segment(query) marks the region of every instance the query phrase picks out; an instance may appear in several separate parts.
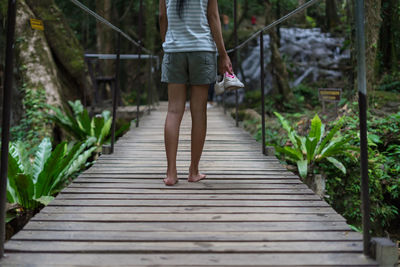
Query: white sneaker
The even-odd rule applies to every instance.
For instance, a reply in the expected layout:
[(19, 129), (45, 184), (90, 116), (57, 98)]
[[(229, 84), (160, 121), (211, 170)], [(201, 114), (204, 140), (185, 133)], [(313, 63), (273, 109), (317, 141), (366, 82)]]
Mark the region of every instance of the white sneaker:
[(225, 90), (229, 91), (230, 90), (234, 90), (242, 88), (244, 88), (244, 84), (234, 75), (230, 75), (229, 73), (225, 73), (222, 78), (221, 75), (220, 77), (219, 75), (214, 88), (216, 95), (218, 95), (223, 94)]
[(225, 89), (224, 86), (225, 78), (224, 80), (223, 76), (218, 75), (217, 78), (217, 80), (214, 87), (215, 93), (216, 95), (220, 95), (223, 94)]
[(244, 85), (234, 74), (232, 75), (228, 73), (225, 73), (224, 77), (225, 79), (225, 84), (224, 82), (225, 90), (234, 90), (242, 88), (244, 88)]

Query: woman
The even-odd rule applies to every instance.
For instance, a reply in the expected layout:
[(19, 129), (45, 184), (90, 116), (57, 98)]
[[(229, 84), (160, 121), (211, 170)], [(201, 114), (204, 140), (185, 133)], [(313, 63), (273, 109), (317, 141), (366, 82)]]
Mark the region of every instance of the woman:
[(192, 120), (191, 145), (191, 164), (189, 169), (188, 182), (196, 182), (206, 177), (199, 172), (199, 163), (203, 148), (206, 134), (207, 120), (206, 108), (209, 84), (216, 81), (216, 50), (219, 54), (219, 73), (232, 73), (232, 65), (225, 48), (222, 36), (217, 0), (159, 0), (160, 16), (160, 30), (163, 43), (164, 56), (162, 66), (162, 82), (168, 83), (168, 111), (166, 119), (164, 132), (166, 153), (168, 164), (167, 173), (163, 183), (169, 186), (178, 183), (176, 163), (176, 158), (179, 136), (179, 129), (185, 108), (186, 94), (186, 84), (191, 87), (190, 107)]

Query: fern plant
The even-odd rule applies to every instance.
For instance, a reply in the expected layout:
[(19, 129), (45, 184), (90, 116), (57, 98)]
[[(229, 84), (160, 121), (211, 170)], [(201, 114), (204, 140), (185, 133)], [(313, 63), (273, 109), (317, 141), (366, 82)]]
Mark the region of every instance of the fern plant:
[[(88, 112), (78, 99), (74, 102), (70, 101), (68, 102), (73, 112), (68, 111), (64, 112), (60, 109), (55, 107), (49, 106), (50, 109), (54, 111), (54, 114), (49, 114), (49, 118), (66, 131), (76, 140), (83, 141), (90, 137), (95, 137), (96, 139), (95, 145), (99, 147), (104, 143), (109, 142), (111, 137), (110, 129), (111, 131), (112, 118), (110, 112), (106, 110), (101, 113), (101, 115), (97, 115), (92, 118), (91, 119)], [(130, 127), (129, 123), (125, 124), (116, 131), (115, 136), (119, 136)]]
[(9, 154), (8, 176), (7, 187), (7, 199), (9, 203), (17, 203), (26, 210), (34, 210), (42, 204), (46, 205), (53, 199), (54, 194), (60, 191), (74, 173), (78, 172), (96, 148), (94, 145), (96, 138), (89, 138), (86, 142), (71, 143), (61, 142), (52, 152), (52, 146), (49, 138), (44, 138), (40, 144), (32, 160), (27, 156), (28, 154), (22, 142), (10, 143)]
[(341, 155), (346, 155), (352, 158), (354, 158), (350, 151), (356, 149), (349, 144), (351, 137), (346, 138), (338, 134), (343, 124), (343, 120), (341, 118), (325, 137), (325, 126), (317, 115), (312, 119), (310, 131), (307, 136), (299, 136), (286, 119), (276, 111), (275, 113), (284, 129), (287, 131), (289, 140), (291, 141), (291, 145), (283, 146), (285, 147), (276, 146), (276, 150), (284, 155), (285, 159), (296, 164), (300, 175), (304, 179), (317, 162), (328, 161), (344, 173), (346, 173), (346, 167), (335, 157)]

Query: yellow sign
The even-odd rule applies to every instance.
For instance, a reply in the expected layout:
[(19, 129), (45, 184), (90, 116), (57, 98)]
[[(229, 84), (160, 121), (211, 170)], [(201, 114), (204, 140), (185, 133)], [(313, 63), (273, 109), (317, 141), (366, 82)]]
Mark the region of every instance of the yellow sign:
[(341, 99), (342, 90), (339, 88), (320, 88), (319, 91), (319, 97), (321, 101), (336, 102), (340, 101)]
[(44, 26), (42, 21), (37, 19), (30, 19), (31, 28), (34, 29), (43, 31), (44, 30)]

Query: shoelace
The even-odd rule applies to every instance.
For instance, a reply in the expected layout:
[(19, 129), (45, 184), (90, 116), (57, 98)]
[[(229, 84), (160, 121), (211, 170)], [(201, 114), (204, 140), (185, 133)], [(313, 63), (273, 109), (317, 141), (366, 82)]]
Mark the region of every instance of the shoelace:
[(235, 76), (230, 74), (227, 72), (226, 71), (225, 76), (226, 76), (233, 79), (235, 78)]

